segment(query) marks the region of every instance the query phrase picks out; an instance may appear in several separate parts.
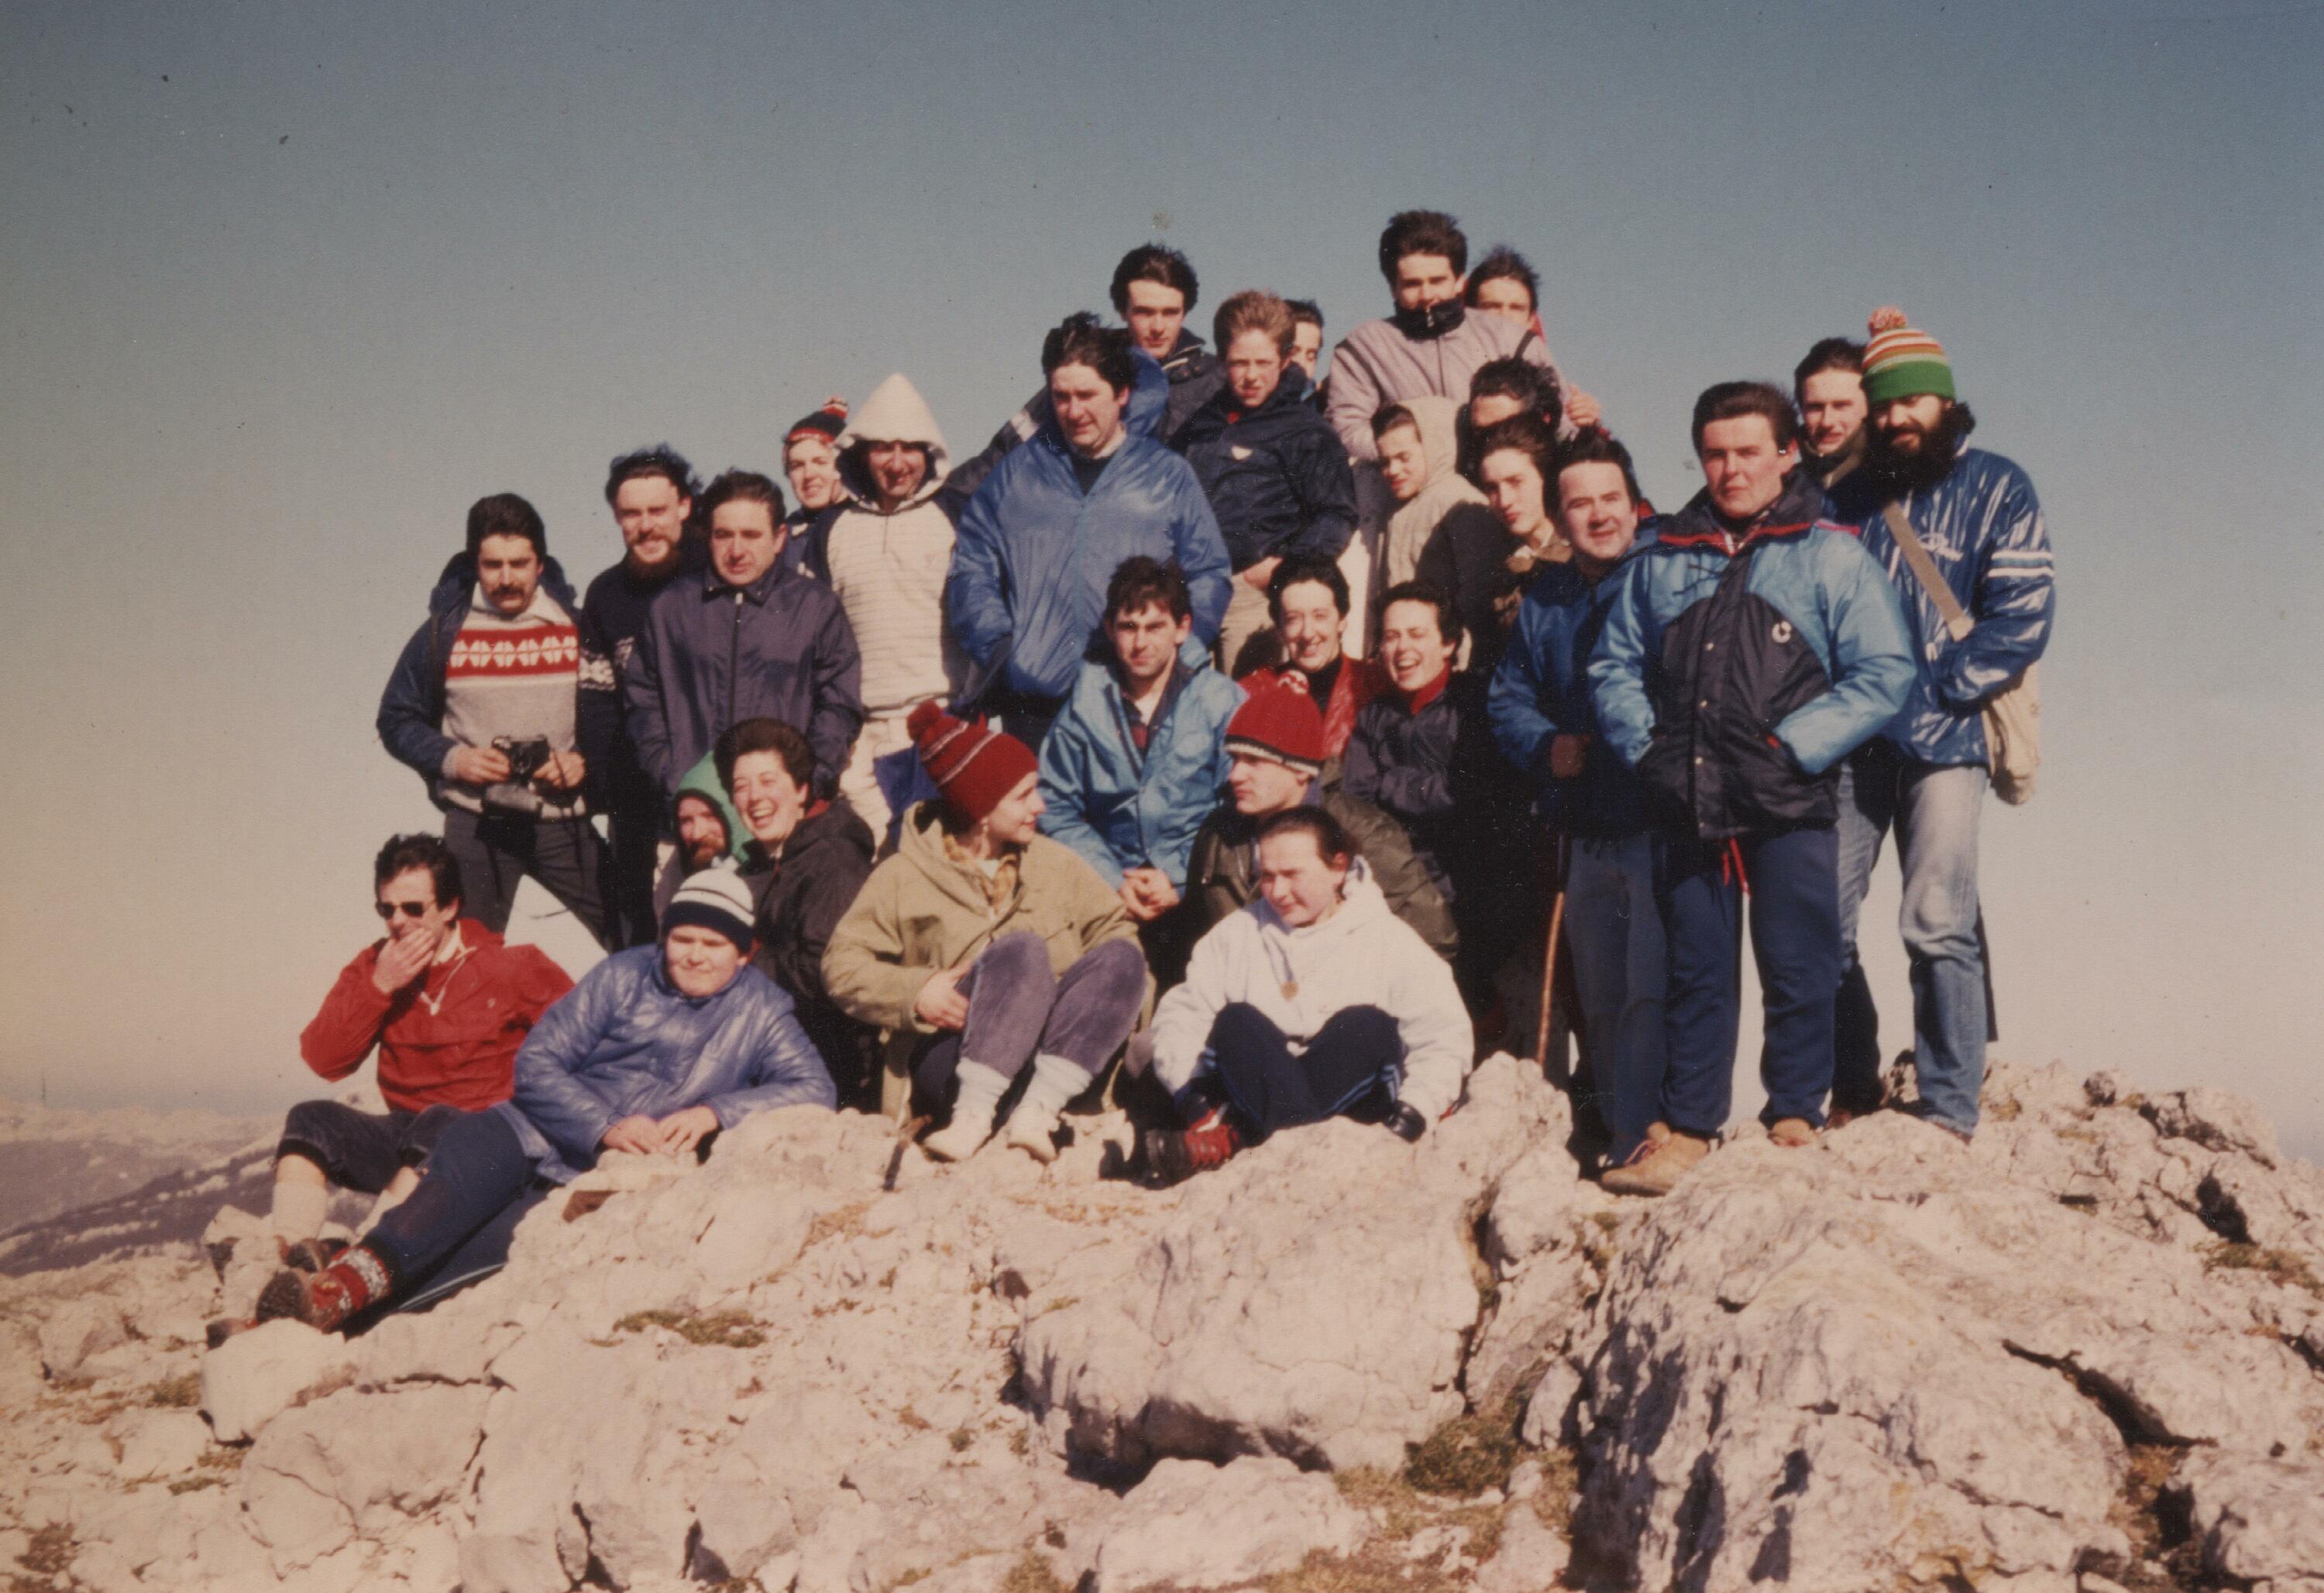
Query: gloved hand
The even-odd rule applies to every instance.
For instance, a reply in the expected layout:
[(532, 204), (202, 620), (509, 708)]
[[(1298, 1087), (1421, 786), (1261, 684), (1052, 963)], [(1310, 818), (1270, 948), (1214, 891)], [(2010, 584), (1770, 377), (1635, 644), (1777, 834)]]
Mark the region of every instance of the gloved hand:
[(1418, 1142), (1428, 1128), (1426, 1119), (1417, 1110), (1408, 1104), (1400, 1103), (1385, 1126), (1406, 1142)]

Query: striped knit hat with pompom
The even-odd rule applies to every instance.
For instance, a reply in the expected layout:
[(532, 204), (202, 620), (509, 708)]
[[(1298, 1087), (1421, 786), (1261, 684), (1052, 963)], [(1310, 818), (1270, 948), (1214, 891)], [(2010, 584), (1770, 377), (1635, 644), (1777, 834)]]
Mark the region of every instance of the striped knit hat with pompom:
[(1877, 309), (1868, 319), (1869, 336), (1862, 365), (1864, 394), (1868, 406), (1931, 393), (1950, 400), (1956, 398), (1951, 365), (1942, 345), (1932, 335), (1908, 325), (1904, 311), (1893, 306)]
[(982, 820), (1028, 776), (1038, 772), (1035, 754), (1020, 741), (980, 723), (964, 722), (947, 714), (937, 702), (923, 702), (908, 715), (905, 726), (916, 743), (921, 762), (948, 806), (970, 824)]

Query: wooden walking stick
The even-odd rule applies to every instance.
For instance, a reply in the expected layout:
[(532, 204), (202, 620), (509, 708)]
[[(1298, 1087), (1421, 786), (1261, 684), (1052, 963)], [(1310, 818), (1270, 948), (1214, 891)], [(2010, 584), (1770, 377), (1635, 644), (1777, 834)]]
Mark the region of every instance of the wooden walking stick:
[[(1553, 901), (1546, 934), (1542, 990), (1539, 1003), (1535, 1055), (1546, 1075), (1550, 1063), (1548, 1049), (1554, 1007), (1555, 972), (1564, 911), (1567, 861), (1567, 836), (1562, 828), (1557, 834), (1555, 851), (1555, 875)], [(1563, 1079), (1552, 1081), (1563, 1084)]]

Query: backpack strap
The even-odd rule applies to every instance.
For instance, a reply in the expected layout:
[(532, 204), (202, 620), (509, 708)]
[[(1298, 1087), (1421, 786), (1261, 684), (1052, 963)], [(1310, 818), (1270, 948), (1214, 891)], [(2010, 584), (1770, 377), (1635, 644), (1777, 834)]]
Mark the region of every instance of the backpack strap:
[(1883, 516), (1905, 560), (1939, 612), (1950, 635), (1957, 642), (1972, 632), (1974, 622), (1962, 608), (1916, 533), (1901, 504), (1892, 501), (1883, 509)]

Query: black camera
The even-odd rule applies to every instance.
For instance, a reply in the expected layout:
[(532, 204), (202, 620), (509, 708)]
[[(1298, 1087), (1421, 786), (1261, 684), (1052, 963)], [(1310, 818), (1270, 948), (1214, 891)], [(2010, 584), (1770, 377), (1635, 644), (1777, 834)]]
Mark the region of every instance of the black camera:
[(551, 755), (551, 748), (546, 737), (521, 738), (501, 736), (493, 739), (493, 745), (506, 760), (510, 767), (509, 781), (515, 783), (530, 782), (548, 762)]

